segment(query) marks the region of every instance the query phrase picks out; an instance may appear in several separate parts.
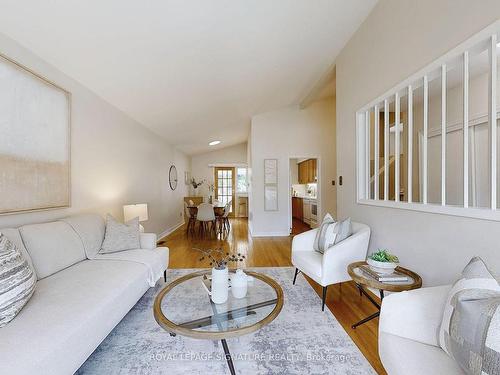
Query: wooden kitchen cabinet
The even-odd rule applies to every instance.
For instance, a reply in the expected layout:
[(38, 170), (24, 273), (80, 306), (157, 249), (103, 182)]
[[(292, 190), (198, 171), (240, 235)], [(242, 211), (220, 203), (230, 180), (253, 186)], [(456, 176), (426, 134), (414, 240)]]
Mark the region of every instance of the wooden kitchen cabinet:
[(309, 159), (298, 164), (298, 178), (299, 184), (313, 183), (317, 182), (317, 159)]
[(302, 162), (298, 164), (298, 178), (299, 184), (306, 184), (307, 182), (308, 177), (307, 164), (304, 162)]
[(303, 219), (303, 199), (298, 197), (292, 197), (292, 217), (295, 218), (296, 218), (302, 221)]

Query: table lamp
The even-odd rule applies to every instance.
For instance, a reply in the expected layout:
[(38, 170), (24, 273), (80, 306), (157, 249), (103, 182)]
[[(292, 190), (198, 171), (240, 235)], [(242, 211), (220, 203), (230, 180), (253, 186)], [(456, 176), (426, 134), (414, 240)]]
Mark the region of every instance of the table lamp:
[[(124, 221), (126, 222), (137, 217), (139, 217), (139, 222), (146, 221), (148, 220), (148, 208), (147, 204), (134, 204), (130, 205), (123, 205)], [(140, 224), (139, 223), (139, 228), (141, 233), (145, 232), (144, 231), (144, 227)]]

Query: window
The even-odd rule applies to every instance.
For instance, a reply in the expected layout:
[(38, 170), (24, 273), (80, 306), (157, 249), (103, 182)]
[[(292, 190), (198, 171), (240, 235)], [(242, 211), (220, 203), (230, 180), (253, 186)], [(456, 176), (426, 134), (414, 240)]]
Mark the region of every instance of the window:
[(247, 168), (237, 168), (237, 192), (240, 193), (247, 193)]
[(500, 139), (499, 120), (500, 111), (497, 107), (497, 95), (500, 91), (498, 76), (500, 44), (498, 40), (500, 22), (496, 22), (398, 85), (357, 112), (357, 193), (358, 203), (473, 217), (500, 221), (500, 155), (498, 151)]

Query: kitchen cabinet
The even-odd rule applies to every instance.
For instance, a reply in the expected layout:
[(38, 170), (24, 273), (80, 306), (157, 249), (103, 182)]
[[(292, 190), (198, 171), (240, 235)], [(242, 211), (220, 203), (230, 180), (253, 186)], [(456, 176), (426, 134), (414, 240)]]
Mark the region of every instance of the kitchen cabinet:
[(299, 197), (292, 197), (292, 217), (301, 220), (303, 220), (303, 199)]
[(308, 159), (298, 164), (298, 178), (299, 184), (317, 183), (317, 159)]

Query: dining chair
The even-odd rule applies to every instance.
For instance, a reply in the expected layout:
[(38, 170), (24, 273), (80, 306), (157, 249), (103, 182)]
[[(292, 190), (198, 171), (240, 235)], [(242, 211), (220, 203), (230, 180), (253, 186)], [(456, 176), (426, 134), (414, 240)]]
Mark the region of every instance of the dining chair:
[(225, 206), (224, 211), (223, 220), (222, 218), (224, 230), (227, 228), (228, 232), (230, 229), (230, 224), (228, 216), (229, 216), (232, 204), (232, 201), (229, 201)]
[[(210, 229), (211, 232), (212, 230), (215, 234), (216, 224), (216, 220), (213, 205), (209, 203), (203, 203), (198, 206), (198, 211), (196, 219), (200, 222), (200, 234), (203, 234)], [(209, 229), (209, 223), (211, 223), (211, 227)]]
[(195, 233), (194, 232), (196, 221), (196, 216), (191, 215), (191, 214), (188, 203), (186, 202), (184, 202), (184, 208), (186, 217), (188, 221), (186, 231), (188, 234), (191, 229), (191, 233)]

